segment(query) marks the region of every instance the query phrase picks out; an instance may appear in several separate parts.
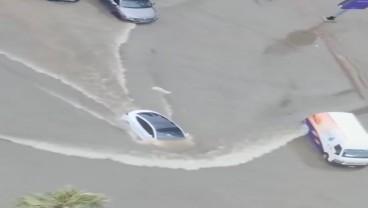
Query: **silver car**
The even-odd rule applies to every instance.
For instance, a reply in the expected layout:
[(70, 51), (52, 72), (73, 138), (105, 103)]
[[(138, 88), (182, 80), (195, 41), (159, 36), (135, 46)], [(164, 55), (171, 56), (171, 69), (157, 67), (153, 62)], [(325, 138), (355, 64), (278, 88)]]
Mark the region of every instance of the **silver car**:
[(158, 19), (158, 15), (156, 10), (153, 7), (154, 3), (152, 3), (148, 0), (101, 0), (107, 7), (114, 16), (121, 20), (136, 23), (150, 23)]

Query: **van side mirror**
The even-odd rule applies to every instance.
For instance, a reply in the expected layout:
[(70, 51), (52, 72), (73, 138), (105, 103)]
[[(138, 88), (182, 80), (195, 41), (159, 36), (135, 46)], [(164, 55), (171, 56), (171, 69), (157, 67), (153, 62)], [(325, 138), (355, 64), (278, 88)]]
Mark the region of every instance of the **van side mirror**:
[(342, 148), (339, 144), (335, 146), (334, 145), (334, 150), (335, 150), (334, 154), (337, 155), (339, 155), (341, 153), (342, 149)]

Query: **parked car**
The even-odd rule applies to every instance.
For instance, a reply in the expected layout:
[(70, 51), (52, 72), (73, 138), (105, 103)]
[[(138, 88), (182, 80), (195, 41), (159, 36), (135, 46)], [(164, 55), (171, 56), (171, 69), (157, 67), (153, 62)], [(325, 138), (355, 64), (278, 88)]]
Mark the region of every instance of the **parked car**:
[(355, 115), (351, 113), (343, 112), (325, 112), (323, 113), (318, 113), (305, 119), (304, 122), (308, 128), (308, 134), (320, 151), (327, 162), (347, 166), (368, 166), (368, 134)]
[(125, 21), (136, 23), (149, 23), (153, 22), (158, 19), (158, 15), (157, 12), (153, 6), (155, 4), (149, 1), (151, 0), (100, 0), (109, 10), (111, 14), (112, 14), (119, 19)]
[(136, 134), (141, 141), (146, 142), (166, 142), (181, 141), (188, 140), (187, 135), (178, 125), (166, 117), (156, 112), (149, 110), (136, 110), (125, 114), (122, 119), (129, 124), (130, 129)]
[(48, 0), (46, 1), (59, 2), (73, 3), (79, 2), (78, 1), (80, 0)]

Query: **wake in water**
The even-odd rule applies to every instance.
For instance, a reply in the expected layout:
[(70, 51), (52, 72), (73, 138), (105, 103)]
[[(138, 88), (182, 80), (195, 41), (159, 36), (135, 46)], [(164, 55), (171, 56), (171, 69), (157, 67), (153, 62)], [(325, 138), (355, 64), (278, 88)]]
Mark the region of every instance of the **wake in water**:
[[(38, 72), (54, 78), (75, 89), (118, 114), (122, 114), (127, 110), (134, 108), (127, 88), (121, 61), (118, 51), (121, 44), (127, 40), (129, 32), (134, 28), (135, 24), (124, 24), (111, 18), (108, 14), (101, 14), (91, 2), (80, 2), (67, 7), (52, 4), (42, 1), (23, 2), (21, 7), (14, 1), (5, 0), (1, 4), (0, 18), (9, 24), (13, 30), (8, 30), (8, 24), (0, 24), (0, 53), (15, 61), (23, 63)], [(16, 30), (17, 38), (12, 38), (14, 30)], [(33, 18), (38, 21), (29, 20)], [(22, 27), (28, 25), (31, 27)]]
[[(187, 148), (156, 147), (149, 145), (138, 144), (134, 142), (135, 136), (127, 129), (123, 129), (120, 121), (116, 119), (115, 114), (110, 115), (96, 111), (96, 108), (87, 108), (85, 104), (90, 104), (94, 100), (87, 99), (88, 103), (76, 98), (66, 96), (51, 90), (51, 85), (43, 86), (38, 82), (28, 82), (35, 88), (27, 87), (25, 94), (31, 94), (44, 103), (33, 104), (41, 109), (36, 109), (32, 103), (26, 101), (18, 110), (11, 105), (8, 111), (14, 111), (13, 116), (25, 120), (25, 125), (18, 122), (14, 125), (15, 129), (12, 131), (0, 121), (0, 138), (15, 143), (41, 150), (69, 156), (76, 156), (91, 159), (107, 159), (124, 164), (139, 166), (192, 170), (197, 170), (203, 168), (232, 166), (242, 164), (280, 147), (295, 138), (305, 133), (305, 129), (299, 129), (287, 131), (275, 131), (266, 133), (256, 132), (251, 133), (235, 142), (234, 138), (225, 138), (221, 141), (217, 138), (209, 139), (210, 145), (200, 138), (196, 138), (194, 145)], [(27, 115), (35, 111), (47, 115), (55, 115), (55, 118), (41, 117), (37, 119), (31, 117), (31, 121), (41, 126), (29, 127)], [(169, 92), (157, 87), (152, 89), (169, 95)], [(59, 113), (66, 115), (71, 114), (71, 118), (59, 118)], [(12, 81), (13, 87), (7, 87), (16, 90), (19, 83)], [(86, 113), (77, 116), (75, 110)], [(48, 109), (43, 109), (45, 104), (53, 106)], [(33, 92), (37, 90), (41, 93), (38, 96)], [(40, 116), (37, 112), (34, 116)], [(284, 126), (277, 129), (284, 129)], [(19, 80), (24, 83), (24, 79)]]
[(298, 130), (279, 132), (268, 135), (264, 138), (257, 140), (257, 142), (251, 143), (236, 144), (236, 146), (229, 149), (229, 147), (218, 147), (218, 149), (203, 153), (195, 157), (184, 154), (180, 154), (157, 152), (151, 155), (142, 153), (138, 154), (133, 152), (127, 153), (123, 153), (111, 151), (104, 151), (100, 149), (90, 149), (78, 147), (57, 145), (55, 144), (44, 142), (40, 142), (27, 138), (18, 138), (5, 135), (0, 135), (0, 137), (11, 142), (32, 147), (37, 149), (69, 156), (75, 156), (92, 159), (107, 159), (121, 163), (136, 166), (155, 167), (190, 170), (197, 170), (203, 168), (223, 167), (236, 166), (248, 162), (283, 146), (294, 139), (303, 135), (306, 133), (305, 128), (302, 128)]

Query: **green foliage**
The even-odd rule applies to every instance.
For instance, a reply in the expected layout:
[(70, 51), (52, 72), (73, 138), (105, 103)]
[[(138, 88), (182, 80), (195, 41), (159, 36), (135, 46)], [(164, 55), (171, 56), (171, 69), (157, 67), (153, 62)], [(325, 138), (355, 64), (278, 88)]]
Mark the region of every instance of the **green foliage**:
[(17, 203), (16, 208), (103, 208), (106, 201), (108, 200), (105, 196), (98, 194), (80, 191), (74, 188), (67, 187), (61, 189), (54, 192), (49, 192), (41, 194), (35, 194), (21, 198)]

